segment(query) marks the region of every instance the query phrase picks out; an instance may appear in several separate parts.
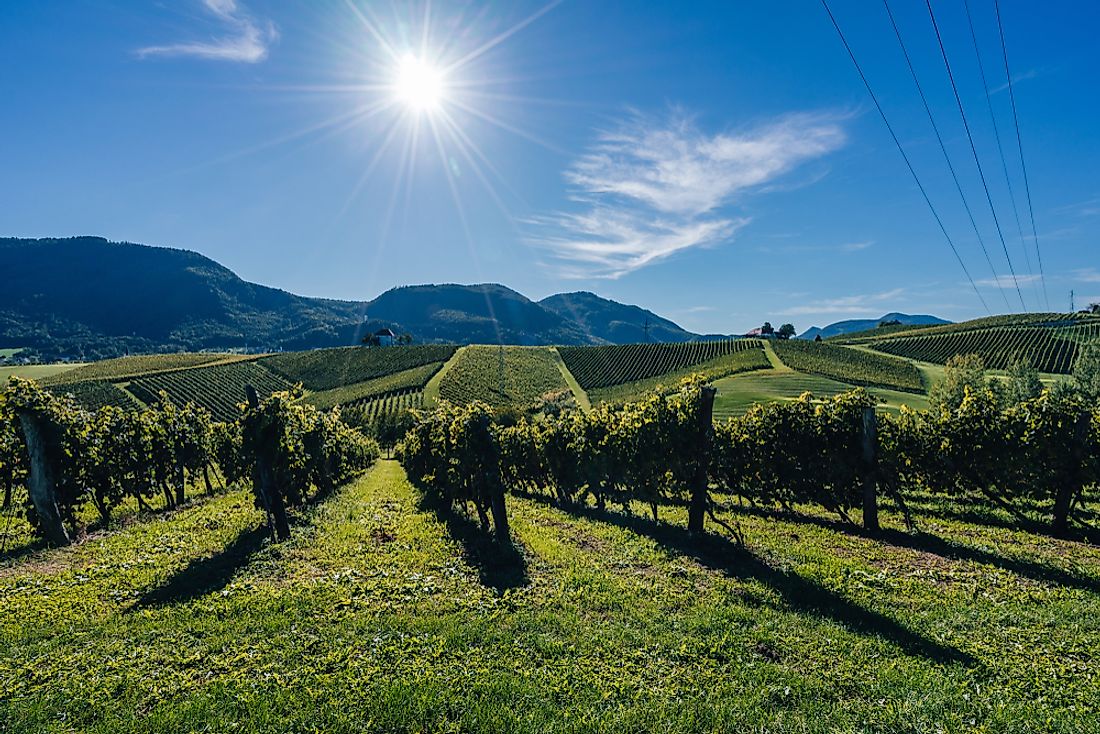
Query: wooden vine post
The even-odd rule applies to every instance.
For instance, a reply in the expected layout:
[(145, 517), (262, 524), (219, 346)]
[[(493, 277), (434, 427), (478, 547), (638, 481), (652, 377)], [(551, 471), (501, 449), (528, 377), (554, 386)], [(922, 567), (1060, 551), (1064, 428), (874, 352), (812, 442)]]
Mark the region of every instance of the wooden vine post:
[(1080, 495), (1084, 487), (1083, 469), (1086, 458), (1088, 435), (1091, 425), (1092, 416), (1086, 412), (1081, 412), (1075, 421), (1072, 443), (1069, 449), (1069, 459), (1068, 470), (1062, 475), (1061, 480), (1055, 490), (1054, 504), (1052, 514), (1052, 532), (1058, 536), (1065, 536), (1068, 532), (1070, 513), (1074, 499)]
[(709, 501), (708, 472), (713, 443), (713, 406), (717, 388), (710, 386), (701, 386), (697, 417), (698, 423), (697, 427), (700, 440), (696, 455), (695, 475), (693, 479), (689, 504), (688, 530), (692, 533), (704, 533), (705, 516)]
[(862, 414), (861, 437), (861, 448), (863, 467), (863, 485), (862, 489), (863, 511), (863, 526), (865, 530), (876, 531), (880, 529), (878, 514), (877, 495), (878, 488), (877, 421), (877, 415), (874, 407), (865, 407)]
[(28, 493), (33, 504), (45, 539), (51, 546), (68, 546), (71, 541), (58, 508), (56, 467), (60, 465), (59, 448), (53, 440), (51, 428), (42, 416), (32, 410), (16, 409), (25, 438), (29, 460), (27, 482)]
[[(286, 540), (290, 538), (290, 531), (283, 494), (276, 481), (274, 467), (274, 458), (278, 449), (279, 438), (269, 416), (262, 416), (258, 423), (252, 423), (251, 430), (255, 431), (256, 461), (253, 479), (255, 493), (260, 497), (270, 522), (273, 526), (278, 540)], [(251, 385), (246, 385), (245, 390), (249, 408), (253, 411), (259, 411), (259, 402), (257, 393)]]

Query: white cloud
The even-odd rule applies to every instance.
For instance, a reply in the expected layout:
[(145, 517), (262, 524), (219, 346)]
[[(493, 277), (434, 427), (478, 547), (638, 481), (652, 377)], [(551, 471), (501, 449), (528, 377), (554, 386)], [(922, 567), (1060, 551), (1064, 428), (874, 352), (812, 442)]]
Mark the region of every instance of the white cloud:
[(1094, 269), (1090, 268), (1088, 269), (1080, 269), (1075, 272), (1075, 280), (1081, 282), (1100, 283), (1100, 272), (1098, 272)]
[(885, 303), (899, 298), (905, 292), (905, 288), (896, 288), (891, 290), (875, 293), (853, 295), (815, 301), (789, 308), (778, 313), (787, 316), (841, 314), (853, 316), (876, 316), (881, 315)]
[(1024, 285), (1039, 281), (1042, 277), (1037, 274), (1018, 274), (1014, 277), (1010, 274), (997, 276), (994, 278), (982, 279), (975, 282), (978, 286), (1002, 289), (1013, 290), (1019, 285)]
[[(1041, 73), (1039, 69), (1031, 69), (1012, 76), (1012, 83), (1014, 86), (1022, 81), (1038, 77)], [(990, 91), (991, 94), (995, 94), (1007, 90), (1009, 85), (1005, 83), (996, 87)]]
[(846, 139), (836, 115), (791, 114), (743, 132), (707, 135), (682, 113), (675, 113), (663, 121), (636, 114), (610, 132), (601, 133), (596, 143), (572, 163), (563, 174), (570, 187), (570, 198), (584, 207), (580, 213), (561, 212), (532, 220), (538, 231), (529, 242), (547, 248), (559, 260), (569, 263), (564, 272), (580, 276), (616, 278), (688, 248), (720, 243), (749, 222), (749, 218), (718, 214), (718, 210), (735, 202), (738, 196), (768, 183), (806, 161), (822, 156), (840, 147)]
[(269, 46), (278, 38), (278, 32), (274, 24), (269, 21), (258, 21), (250, 16), (235, 0), (202, 0), (205, 9), (212, 15), (228, 30), (228, 34), (205, 41), (194, 41), (147, 47), (136, 50), (137, 55), (142, 58), (153, 56), (190, 56), (205, 59), (257, 63), (267, 58)]

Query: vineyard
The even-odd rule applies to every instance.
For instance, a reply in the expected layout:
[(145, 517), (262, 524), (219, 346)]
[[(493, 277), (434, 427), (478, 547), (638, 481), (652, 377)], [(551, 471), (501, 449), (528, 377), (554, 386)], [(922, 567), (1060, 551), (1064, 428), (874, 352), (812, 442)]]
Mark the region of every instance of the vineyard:
[(328, 409), (339, 405), (344, 406), (374, 401), (380, 397), (393, 393), (419, 393), (440, 368), (443, 363), (430, 363), (366, 381), (311, 394), (305, 397), (306, 402), (320, 409)]
[(712, 381), (738, 374), (770, 369), (771, 364), (764, 350), (759, 348), (746, 348), (677, 370), (642, 380), (589, 390), (589, 396), (593, 403), (619, 403), (635, 400), (654, 390), (673, 390), (683, 378), (695, 375), (707, 381)]
[(969, 330), (877, 340), (868, 345), (875, 350), (907, 359), (944, 364), (953, 356), (978, 353), (990, 369), (1006, 369), (1020, 361), (1044, 373), (1068, 374), (1074, 366), (1081, 341), (1100, 337), (1100, 323), (1087, 325), (1052, 328), (1026, 327), (1006, 327), (978, 330)]
[(890, 327), (875, 329), (869, 331), (838, 335), (827, 340), (834, 344), (857, 343), (866, 344), (880, 339), (901, 336), (935, 335), (977, 330), (1014, 327), (1031, 327), (1047, 329), (1057, 329), (1079, 326), (1087, 327), (1100, 325), (1100, 316), (1086, 313), (1030, 313), (1026, 314), (1012, 314), (984, 317), (963, 322), (934, 325)]
[(254, 361), (239, 361), (233, 363), (195, 369), (159, 373), (137, 378), (129, 382), (128, 389), (147, 405), (157, 401), (161, 392), (165, 393), (170, 401), (178, 405), (193, 403), (209, 411), (217, 421), (232, 421), (240, 414), (239, 405), (243, 402), (246, 385), (251, 385), (263, 396), (291, 387), (289, 383)]
[(663, 344), (641, 344), (588, 347), (559, 347), (558, 351), (570, 371), (584, 390), (603, 388), (652, 378), (679, 371), (721, 357), (743, 351), (760, 349), (762, 344), (758, 340), (739, 339), (722, 341)]
[(547, 347), (504, 347), (504, 396), (500, 391), (500, 347), (470, 346), (461, 351), (440, 383), (440, 398), (459, 405), (482, 401), (493, 406), (527, 408), (537, 404), (544, 395), (570, 390), (559, 370), (553, 353)]
[(923, 392), (925, 388), (919, 370), (910, 362), (865, 351), (818, 342), (790, 340), (776, 340), (772, 346), (783, 363), (797, 371), (820, 375), (855, 385), (866, 386), (877, 386), (909, 392)]
[(431, 364), (442, 364), (451, 358), (456, 350), (454, 345), (410, 345), (397, 348), (373, 348), (351, 347), (288, 353), (265, 358), (260, 363), (291, 383), (300, 383), (309, 391), (324, 391), (366, 381)]
[(138, 403), (131, 394), (113, 383), (105, 381), (91, 381), (87, 382), (62, 383), (45, 388), (56, 395), (69, 395), (78, 403), (90, 410), (95, 410), (102, 407), (111, 406), (125, 410), (138, 408)]
[(246, 355), (211, 353), (178, 353), (129, 356), (95, 362), (72, 369), (42, 380), (43, 385), (55, 385), (79, 382), (102, 381), (118, 382), (156, 373), (244, 361), (257, 360), (257, 355)]

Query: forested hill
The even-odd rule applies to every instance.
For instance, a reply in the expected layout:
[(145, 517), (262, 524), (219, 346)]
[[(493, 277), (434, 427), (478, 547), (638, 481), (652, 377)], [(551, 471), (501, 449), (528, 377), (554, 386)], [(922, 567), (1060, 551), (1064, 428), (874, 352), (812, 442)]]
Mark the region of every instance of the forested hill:
[(305, 297), (245, 281), (220, 264), (196, 252), (109, 241), (94, 236), (63, 239), (0, 239), (0, 270), (4, 275), (0, 298), (0, 349), (21, 347), (40, 359), (78, 358), (97, 359), (132, 353), (243, 349), (253, 351), (293, 350), (354, 344), (362, 337), (365, 315), (371, 328), (386, 326), (412, 335), (416, 342), (538, 344), (592, 344), (644, 341), (645, 322), (650, 321), (650, 341), (684, 341), (699, 337), (650, 312), (585, 293), (553, 296), (539, 304), (501, 285), (426, 285), (395, 288), (366, 303)]
[(589, 292), (582, 291), (552, 295), (542, 300), (538, 303), (565, 318), (578, 322), (591, 336), (612, 343), (681, 342), (699, 339), (698, 335), (688, 332), (673, 322), (637, 306), (618, 303)]

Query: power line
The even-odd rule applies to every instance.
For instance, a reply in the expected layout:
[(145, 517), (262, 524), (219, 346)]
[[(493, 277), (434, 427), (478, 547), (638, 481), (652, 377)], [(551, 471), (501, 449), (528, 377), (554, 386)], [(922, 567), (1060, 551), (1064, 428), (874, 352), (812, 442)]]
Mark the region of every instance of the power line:
[(940, 50), (968, 139), (974, 160), (976, 164), (987, 200), (1006, 259), (1023, 309), (1027, 311), (1020, 287), (995, 209), (984, 172), (976, 148), (960, 97), (930, 0), (926, 0), (926, 4), (937, 39)]
[(1048, 309), (1050, 308), (1041, 255), (1035, 222), (1026, 165), (1024, 161), (1023, 151), (1011, 74), (1009, 66), (1005, 39), (998, 0), (994, 0), (997, 21), (1008, 88), (1015, 127), (1022, 171), (1031, 224), (1040, 273), (1040, 278), (1043, 287), (1044, 301)]
[[(915, 85), (953, 180), (980, 246), (997, 283), (998, 275), (983, 238), (981, 234), (950, 157), (912, 62), (889, 4), (889, 0), (883, 0), (885, 8)], [(1011, 308), (1005, 289), (999, 289), (1007, 307)]]
[[(984, 66), (979, 49), (970, 6), (970, 0), (964, 0), (964, 4), (970, 33), (980, 76), (982, 82), (997, 147), (1000, 158), (1010, 200), (1022, 247), (1025, 257), (1025, 263), (1027, 270), (1031, 272), (1030, 258), (1008, 169), (998, 125), (992, 102), (992, 98), (985, 73)], [(1038, 286), (1036, 285), (1036, 296), (1038, 299)]]
[(945, 227), (898, 138), (861, 67), (856, 58), (828, 4), (827, 0), (821, 0), (824, 7), (846, 50), (903, 159), (934, 218), (963, 271), (987, 313), (992, 313), (960, 255), (956, 246)]

